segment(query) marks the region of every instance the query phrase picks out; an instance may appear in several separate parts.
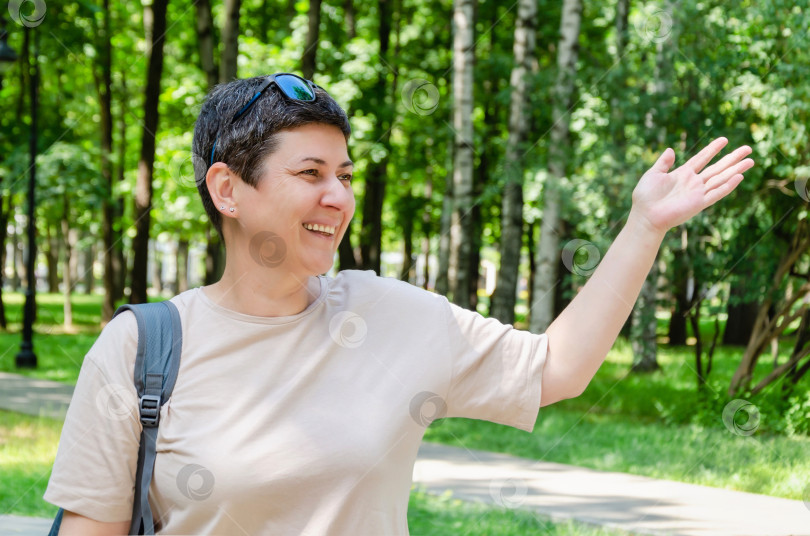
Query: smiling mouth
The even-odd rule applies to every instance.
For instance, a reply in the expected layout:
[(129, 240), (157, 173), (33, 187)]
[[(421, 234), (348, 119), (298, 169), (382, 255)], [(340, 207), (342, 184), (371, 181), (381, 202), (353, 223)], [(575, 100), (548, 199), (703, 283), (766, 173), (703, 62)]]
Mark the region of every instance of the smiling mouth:
[(334, 226), (314, 224), (305, 223), (303, 226), (307, 230), (321, 234), (321, 235), (330, 237), (334, 236), (336, 229)]

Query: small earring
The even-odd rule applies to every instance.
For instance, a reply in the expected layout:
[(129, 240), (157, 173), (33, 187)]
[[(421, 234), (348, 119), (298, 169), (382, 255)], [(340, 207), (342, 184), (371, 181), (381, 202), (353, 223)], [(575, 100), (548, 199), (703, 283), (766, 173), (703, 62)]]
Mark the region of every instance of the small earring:
[(220, 210), (224, 210), (225, 208), (224, 204), (223, 206), (222, 204), (220, 207)]
[(230, 207), (230, 212), (234, 212), (235, 210), (235, 208), (234, 207)]

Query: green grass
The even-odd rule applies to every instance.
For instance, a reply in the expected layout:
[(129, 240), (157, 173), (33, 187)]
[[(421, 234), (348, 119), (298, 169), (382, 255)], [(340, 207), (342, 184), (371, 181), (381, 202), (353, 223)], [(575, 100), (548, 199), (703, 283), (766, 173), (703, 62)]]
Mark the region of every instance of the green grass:
[(725, 393), (727, 382), (739, 359), (739, 349), (718, 348), (713, 372), (704, 394), (698, 395), (693, 368), (693, 347), (663, 348), (659, 353), (660, 371), (649, 374), (627, 374), (632, 358), (629, 345), (621, 339), (582, 396), (542, 408), (533, 434), (488, 422), (462, 419), (438, 420), (427, 431), (426, 440), (475, 449), (502, 452), (529, 458), (588, 467), (601, 470), (617, 471), (801, 500), (810, 470), (810, 437), (803, 435), (788, 436), (775, 433), (785, 427), (777, 389), (753, 400), (760, 410), (760, 425), (752, 436), (734, 435), (722, 422), (723, 409), (729, 400)]
[(0, 371), (17, 373), (36, 378), (75, 384), (77, 380), (83, 358), (96, 340), (98, 333), (84, 333), (72, 335), (66, 334), (50, 334), (46, 335), (37, 329), (34, 339), (34, 351), (37, 357), (38, 365), (37, 369), (18, 369), (15, 364), (15, 357), (20, 350), (21, 336), (15, 333), (0, 333)]
[[(73, 323), (79, 326), (90, 326), (97, 330), (100, 319), (102, 299), (102, 295), (71, 294), (71, 303)], [(64, 295), (60, 293), (37, 293), (36, 299), (37, 305), (37, 322), (40, 327), (55, 326), (64, 323)], [(3, 300), (6, 307), (6, 315), (10, 328), (18, 329), (23, 320), (23, 307), (25, 298), (23, 293), (3, 291)]]
[(734, 436), (724, 428), (708, 428), (697, 425), (678, 426), (649, 423), (641, 425), (630, 418), (595, 414), (587, 414), (550, 407), (543, 409), (533, 434), (486, 422), (461, 419), (451, 419), (434, 423), (426, 435), (426, 440), (473, 449), (502, 452), (533, 459), (581, 466), (601, 470), (623, 472), (801, 500), (806, 483), (806, 475), (810, 474), (810, 438)]
[(48, 481), (55, 456), (62, 425), (61, 421), (45, 418), (38, 418), (0, 410), (0, 487), (0, 513), (31, 516), (52, 517), (58, 508), (42, 500)]
[(538, 515), (525, 511), (489, 507), (481, 504), (465, 502), (454, 498), (448, 493), (441, 496), (434, 496), (416, 488), (411, 494), (408, 512), (409, 531), (412, 536), (444, 536), (448, 535), (463, 536), (495, 535), (500, 536), (523, 536), (527, 534), (540, 534), (552, 536), (615, 536), (628, 534), (622, 531), (609, 530), (575, 522), (564, 522), (554, 523)]
[(37, 294), (37, 317), (34, 326), (34, 351), (37, 356), (38, 364), (37, 369), (18, 369), (15, 364), (15, 357), (20, 349), (24, 294), (4, 291), (3, 296), (9, 328), (5, 331), (0, 330), (0, 371), (17, 373), (31, 377), (75, 384), (84, 356), (91, 347), (101, 330), (100, 325), (102, 296), (74, 294), (71, 298), (73, 321), (73, 328), (69, 330), (64, 329), (64, 298), (62, 294), (45, 293)]

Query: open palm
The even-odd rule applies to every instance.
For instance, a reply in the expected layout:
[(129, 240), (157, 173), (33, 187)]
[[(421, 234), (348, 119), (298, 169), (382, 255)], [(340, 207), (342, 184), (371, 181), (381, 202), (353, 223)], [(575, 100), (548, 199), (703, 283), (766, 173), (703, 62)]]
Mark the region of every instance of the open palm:
[(664, 232), (687, 221), (707, 207), (712, 205), (733, 191), (743, 179), (743, 173), (754, 165), (754, 160), (745, 157), (751, 153), (751, 147), (741, 146), (704, 170), (703, 168), (715, 157), (728, 142), (727, 138), (717, 138), (687, 162), (673, 171), (669, 171), (675, 160), (675, 152), (668, 147), (658, 160), (640, 179), (632, 194), (632, 211), (646, 219), (653, 229)]

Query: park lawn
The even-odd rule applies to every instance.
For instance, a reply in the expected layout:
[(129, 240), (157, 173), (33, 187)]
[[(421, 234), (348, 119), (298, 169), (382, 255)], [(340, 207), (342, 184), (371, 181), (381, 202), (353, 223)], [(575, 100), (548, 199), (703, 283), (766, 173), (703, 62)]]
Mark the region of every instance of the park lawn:
[(62, 421), (43, 417), (39, 418), (8, 411), (0, 410), (0, 499), (0, 514), (12, 514), (29, 516), (52, 517), (56, 512), (57, 508), (42, 499), (48, 481), (55, 456), (62, 427)]
[(412, 490), (408, 511), (409, 532), (413, 536), (444, 535), (465, 536), (478, 536), (484, 534), (490, 536), (523, 536), (527, 534), (541, 534), (549, 536), (615, 536), (626, 535), (626, 532), (608, 529), (570, 521), (556, 523), (527, 511), (491, 507), (476, 503), (470, 503), (454, 498), (448, 493), (441, 496), (435, 496), (418, 489)]
[(3, 298), (6, 309), (8, 331), (0, 331), (0, 371), (17, 373), (35, 378), (76, 384), (83, 359), (101, 331), (100, 326), (102, 295), (93, 295), (73, 294), (71, 298), (73, 318), (73, 326), (69, 331), (64, 328), (63, 294), (45, 293), (37, 293), (37, 317), (34, 326), (34, 350), (39, 364), (36, 369), (17, 369), (15, 365), (15, 356), (20, 351), (21, 337), (22, 313), (24, 302), (24, 294), (11, 292), (3, 292)]
[(659, 354), (660, 371), (649, 374), (627, 374), (633, 357), (628, 343), (621, 338), (583, 395), (541, 409), (534, 431), (530, 434), (520, 430), (483, 421), (464, 419), (437, 420), (427, 430), (425, 440), (454, 446), (507, 453), (527, 458), (641, 475), (800, 500), (810, 491), (806, 477), (810, 472), (810, 437), (798, 434), (790, 436), (773, 432), (784, 428), (784, 418), (779, 415), (779, 392), (774, 388), (758, 400), (759, 424), (753, 436), (733, 434), (723, 423), (723, 409), (730, 399), (726, 396), (727, 382), (739, 358), (737, 349), (718, 348), (711, 379), (702, 396), (697, 394), (693, 362), (695, 350), (691, 347), (662, 348)]

